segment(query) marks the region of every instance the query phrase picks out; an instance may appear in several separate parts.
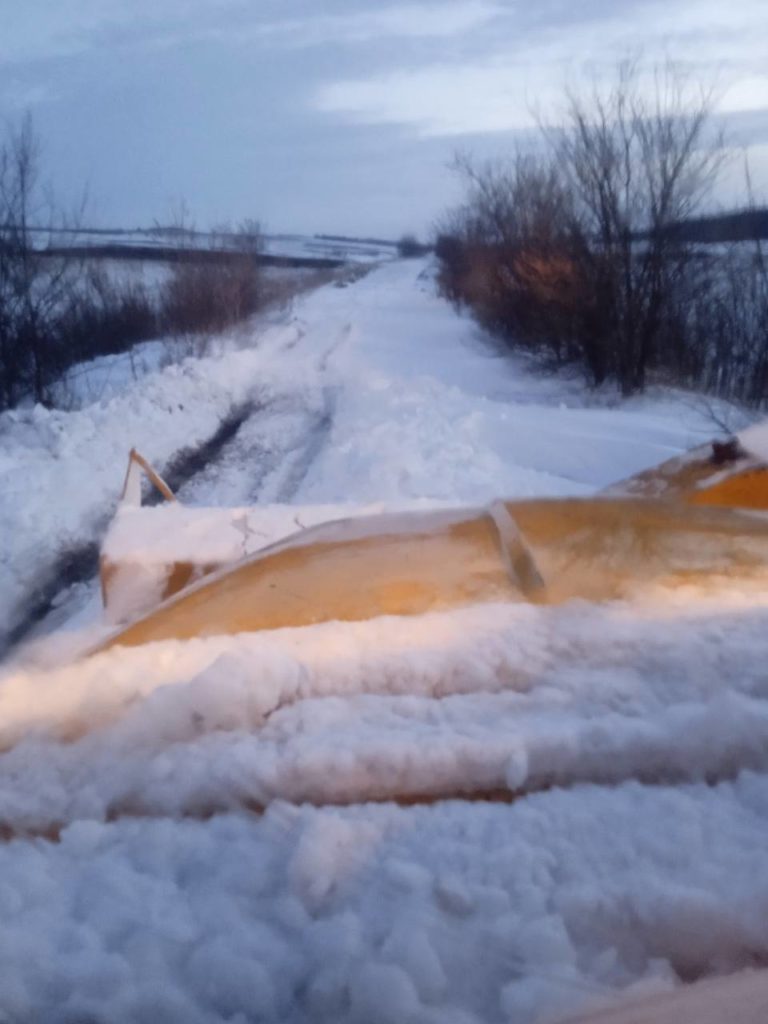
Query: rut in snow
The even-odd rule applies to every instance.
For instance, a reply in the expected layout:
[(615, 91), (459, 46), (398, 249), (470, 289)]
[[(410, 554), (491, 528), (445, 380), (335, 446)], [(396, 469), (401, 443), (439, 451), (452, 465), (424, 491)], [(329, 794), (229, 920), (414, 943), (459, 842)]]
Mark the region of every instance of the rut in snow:
[[(34, 633), (35, 628), (66, 600), (67, 594), (78, 584), (95, 583), (99, 567), (100, 539), (64, 549), (46, 571), (40, 574), (32, 584), (27, 604), (4, 639), (0, 634), (0, 658), (2, 658)], [(177, 491), (203, 470), (229, 442), (243, 423), (254, 411), (254, 402), (248, 402), (235, 407), (211, 437), (194, 449), (182, 449), (160, 470), (173, 491)], [(93, 525), (92, 533), (99, 538), (103, 535), (113, 514), (111, 509), (101, 513)], [(144, 500), (147, 505), (157, 504), (161, 497), (154, 489), (147, 489)]]
[[(282, 393), (237, 404), (210, 437), (197, 447), (180, 449), (160, 469), (169, 486), (182, 500), (200, 504), (254, 504), (260, 501), (290, 502), (326, 442), (333, 422), (336, 388), (328, 385), (315, 392)], [(95, 588), (98, 572), (100, 540), (94, 540), (65, 549), (31, 586), (28, 603), (0, 646), (0, 659), (35, 633), (36, 628), (60, 607), (65, 607), (74, 587), (85, 584)], [(352, 327), (347, 323), (319, 360), (318, 371), (325, 373), (333, 353), (350, 338)], [(112, 516), (112, 509), (102, 512), (93, 524), (92, 535), (101, 538)], [(305, 328), (298, 323), (295, 336), (284, 349), (289, 352), (305, 337)], [(152, 487), (145, 490), (144, 503), (153, 506), (163, 499)]]

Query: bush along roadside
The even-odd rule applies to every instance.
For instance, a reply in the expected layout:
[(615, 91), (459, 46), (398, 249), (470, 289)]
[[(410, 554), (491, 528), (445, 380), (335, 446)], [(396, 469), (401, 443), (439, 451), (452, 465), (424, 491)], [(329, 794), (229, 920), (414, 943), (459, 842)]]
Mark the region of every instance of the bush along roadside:
[[(554, 366), (576, 365), (593, 386), (613, 381), (626, 396), (642, 390), (650, 380), (698, 388), (729, 399), (760, 406), (768, 396), (768, 268), (760, 237), (709, 247), (683, 228), (700, 209), (716, 182), (724, 159), (724, 143), (712, 127), (712, 98), (670, 68), (655, 70), (656, 93), (641, 88), (638, 67), (621, 66), (611, 88), (566, 96), (565, 118), (557, 129), (543, 127), (536, 155), (519, 154), (507, 162), (479, 165), (464, 155), (455, 164), (465, 184), (464, 204), (447, 214), (438, 228), (435, 249), (439, 264), (439, 287), (450, 301), (470, 307), (480, 322), (512, 347), (528, 349)], [(759, 224), (759, 216), (740, 218), (740, 224)]]

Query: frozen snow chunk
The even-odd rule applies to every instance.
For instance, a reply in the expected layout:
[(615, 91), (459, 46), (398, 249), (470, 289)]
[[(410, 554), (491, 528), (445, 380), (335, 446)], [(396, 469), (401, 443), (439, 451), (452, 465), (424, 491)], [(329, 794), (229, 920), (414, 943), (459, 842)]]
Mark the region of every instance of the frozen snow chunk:
[(515, 791), (523, 788), (528, 778), (529, 767), (528, 756), (528, 752), (522, 744), (512, 751), (505, 766), (505, 780), (510, 790)]
[(250, 956), (239, 951), (234, 941), (220, 935), (197, 947), (190, 956), (187, 966), (187, 974), (197, 998), (219, 1014), (228, 1018), (238, 1012), (244, 1013), (249, 1018), (276, 1019), (274, 987), (265, 966)]
[(527, 925), (521, 937), (522, 956), (529, 964), (538, 963), (560, 964), (566, 967), (576, 967), (576, 958), (574, 948), (562, 917), (554, 915), (547, 915)]
[(155, 983), (146, 983), (133, 990), (127, 998), (114, 1001), (110, 1007), (110, 1013), (114, 1020), (129, 1021), (133, 1024), (157, 1024), (161, 1021), (165, 1024), (209, 1024), (211, 1018), (185, 994), (171, 986), (166, 978)]
[(556, 972), (537, 975), (532, 975), (510, 982), (501, 989), (500, 1006), (505, 1020), (514, 1021), (514, 1024), (536, 1024), (540, 1021), (549, 1021), (572, 1016), (599, 993), (599, 988), (592, 993), (580, 977), (571, 978), (566, 975), (558, 977)]
[(306, 1005), (311, 1019), (321, 1021), (334, 1021), (343, 1019), (349, 1007), (349, 976), (348, 971), (336, 965), (322, 969), (313, 977), (307, 988), (305, 999)]
[(468, 917), (474, 909), (474, 900), (468, 888), (458, 876), (450, 875), (442, 875), (436, 879), (434, 886), (434, 893), (436, 900), (442, 909), (448, 913), (460, 917)]
[(398, 966), (376, 963), (371, 963), (364, 966), (352, 979), (350, 987), (351, 1003), (350, 1019), (357, 1024), (407, 1024), (419, 1012), (420, 1002), (414, 984), (407, 974)]
[(341, 887), (350, 883), (364, 865), (373, 847), (380, 835), (380, 829), (370, 823), (346, 821), (340, 814), (327, 813), (314, 818), (302, 834), (289, 868), (289, 873), (294, 889), (309, 913), (318, 911), (329, 902)]
[(424, 931), (418, 930), (413, 921), (409, 918), (406, 922), (398, 924), (384, 944), (382, 952), (387, 958), (403, 968), (412, 980), (421, 998), (431, 1002), (443, 996), (448, 986), (448, 981), (436, 949)]
[(90, 856), (107, 840), (108, 833), (103, 824), (97, 821), (82, 820), (75, 822), (67, 827), (62, 834), (62, 838), (66, 843), (68, 849), (74, 856)]
[(358, 960), (360, 950), (365, 942), (361, 920), (358, 914), (349, 910), (329, 916), (325, 916), (314, 922), (308, 935), (312, 955), (321, 963), (331, 963), (339, 967), (343, 966), (349, 969), (352, 964)]
[(422, 893), (428, 889), (432, 879), (432, 873), (425, 867), (414, 862), (397, 858), (390, 861), (385, 865), (387, 876), (394, 885), (408, 893)]

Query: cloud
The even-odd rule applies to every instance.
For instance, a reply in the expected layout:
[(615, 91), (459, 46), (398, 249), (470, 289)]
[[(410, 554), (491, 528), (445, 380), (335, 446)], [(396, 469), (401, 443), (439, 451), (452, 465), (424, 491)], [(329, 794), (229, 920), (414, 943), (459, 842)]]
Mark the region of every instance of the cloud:
[(13, 15), (4, 17), (0, 43), (0, 64), (16, 64), (77, 55), (104, 44), (125, 33), (138, 37), (152, 38), (154, 34), (208, 22), (215, 25), (225, 16), (241, 8), (243, 0), (100, 0), (78, 0), (68, 3), (54, 3), (49, 0), (26, 0), (25, 4), (11, 0), (0, 0), (13, 7)]
[(502, 14), (505, 8), (485, 0), (455, 0), (455, 2), (402, 4), (391, 6), (382, 5), (368, 10), (291, 19), (264, 24), (253, 30), (256, 37), (278, 41), (284, 46), (295, 48), (325, 45), (331, 43), (350, 45), (383, 39), (404, 38), (422, 39), (451, 37), (473, 30)]
[(2, 99), (0, 106), (4, 113), (16, 114), (44, 102), (49, 102), (56, 98), (56, 93), (47, 85), (43, 83), (28, 83), (18, 78), (13, 78), (4, 84), (2, 92)]
[(449, 135), (470, 132), (494, 132), (529, 127), (535, 122), (530, 108), (541, 94), (531, 85), (537, 69), (501, 64), (434, 65), (423, 69), (398, 72), (377, 78), (345, 80), (323, 85), (313, 98), (316, 109), (326, 113), (342, 114), (360, 122), (376, 124), (400, 124), (413, 126), (423, 135)]
[(721, 111), (729, 113), (764, 109), (768, 107), (768, 74), (753, 75), (737, 78), (730, 87), (725, 90), (720, 106)]
[(327, 14), (305, 13), (275, 19), (264, 6), (239, 0), (82, 0), (62, 6), (43, 0), (29, 0), (24, 5), (14, 3), (13, 17), (4, 19), (0, 43), (0, 63), (19, 63), (75, 55), (110, 42), (172, 46), (191, 41), (214, 40), (297, 49), (334, 44), (352, 45), (394, 38), (430, 39), (445, 38), (466, 33), (492, 20), (506, 9), (491, 0), (451, 0), (447, 2), (379, 3), (349, 11)]
[(417, 67), (401, 67), (366, 77), (341, 78), (318, 85), (311, 100), (315, 109), (358, 123), (407, 125), (424, 136), (506, 131), (530, 127), (536, 121), (532, 111), (555, 111), (565, 85), (582, 80), (585, 71), (597, 79), (613, 76), (617, 60), (637, 53), (651, 61), (672, 58), (695, 79), (722, 87), (721, 109), (725, 112), (768, 107), (768, 78), (764, 72), (768, 14), (765, 0), (740, 0), (737, 10), (726, 12), (719, 0), (691, 0), (675, 4), (657, 0), (651, 4), (615, 9), (613, 14), (600, 16), (596, 11), (566, 28), (546, 20), (516, 33), (511, 14), (492, 49), (460, 62), (430, 62)]
[[(706, 83), (717, 77), (729, 126), (738, 125), (737, 145), (768, 141), (768, 0), (265, 0), (0, 0), (0, 119), (31, 105), (56, 173), (57, 191), (79, 197), (85, 178), (101, 203), (103, 222), (148, 220), (162, 209), (169, 195), (185, 195), (201, 220), (237, 219), (242, 211), (267, 210), (274, 227), (386, 231), (388, 223), (417, 227), (455, 197), (444, 165), (457, 142), (492, 158), (514, 142), (502, 133), (531, 127), (534, 111), (557, 112), (565, 83), (583, 83), (585, 74), (611, 75), (617, 60), (640, 49), (649, 60), (676, 57)], [(755, 167), (754, 182), (767, 167), (763, 157)]]

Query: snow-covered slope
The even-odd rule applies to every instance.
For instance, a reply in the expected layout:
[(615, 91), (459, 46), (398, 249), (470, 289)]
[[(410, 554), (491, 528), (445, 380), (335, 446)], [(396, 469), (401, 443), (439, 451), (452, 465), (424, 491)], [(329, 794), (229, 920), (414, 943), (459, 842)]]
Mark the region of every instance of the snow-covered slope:
[[(0, 1012), (12, 1020), (347, 1022), (351, 1024), (535, 1024), (710, 972), (729, 971), (768, 958), (768, 588), (647, 592), (631, 604), (490, 605), (402, 620), (393, 618), (113, 651), (70, 665), (62, 655), (72, 642), (48, 640), (0, 674), (0, 821), (8, 841), (0, 844)], [(70, 413), (29, 410), (1, 417), (0, 516), (7, 545), (0, 580), (6, 607), (22, 607), (31, 578), (73, 541), (89, 539), (121, 486), (124, 452), (134, 443), (160, 465), (183, 444), (204, 440), (232, 405), (247, 407), (242, 426), (213, 463), (186, 483), (182, 497), (196, 504), (273, 502), (314, 503), (440, 501), (477, 504), (497, 495), (584, 494), (700, 442), (713, 434), (713, 422), (687, 399), (669, 392), (625, 403), (560, 378), (543, 378), (522, 360), (502, 355), (436, 296), (423, 263), (385, 265), (351, 287), (322, 289), (298, 303), (291, 320), (227, 345), (216, 356), (149, 372), (103, 401)], [(425, 795), (490, 797), (420, 804)]]

